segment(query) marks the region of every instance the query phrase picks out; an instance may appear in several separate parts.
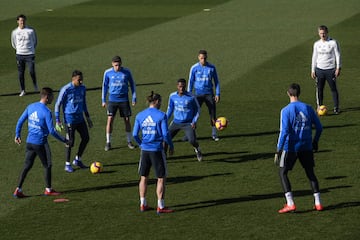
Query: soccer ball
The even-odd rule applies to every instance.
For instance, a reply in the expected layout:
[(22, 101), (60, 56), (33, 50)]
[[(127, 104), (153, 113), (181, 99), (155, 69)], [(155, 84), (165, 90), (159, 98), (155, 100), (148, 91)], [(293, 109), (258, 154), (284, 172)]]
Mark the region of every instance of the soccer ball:
[(215, 128), (216, 126), (217, 130), (221, 131), (225, 129), (226, 128), (228, 124), (228, 120), (224, 117), (221, 117), (217, 118), (217, 119), (215, 123)]
[(325, 105), (321, 105), (320, 107), (319, 105), (317, 112), (319, 116), (323, 116), (327, 114), (328, 111), (326, 106)]
[(102, 163), (97, 161), (95, 162), (93, 162), (90, 167), (90, 169), (91, 173), (96, 174), (102, 172), (103, 168)]

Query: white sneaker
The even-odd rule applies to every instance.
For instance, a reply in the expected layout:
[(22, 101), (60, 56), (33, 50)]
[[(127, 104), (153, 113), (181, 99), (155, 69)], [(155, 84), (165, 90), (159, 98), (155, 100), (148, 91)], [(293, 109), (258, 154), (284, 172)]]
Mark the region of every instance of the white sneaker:
[(26, 93), (23, 89), (19, 95), (21, 97), (25, 95), (26, 95)]
[(200, 150), (200, 148), (196, 148), (198, 149), (194, 148), (194, 150), (196, 154), (198, 161), (201, 162), (202, 160), (202, 154)]

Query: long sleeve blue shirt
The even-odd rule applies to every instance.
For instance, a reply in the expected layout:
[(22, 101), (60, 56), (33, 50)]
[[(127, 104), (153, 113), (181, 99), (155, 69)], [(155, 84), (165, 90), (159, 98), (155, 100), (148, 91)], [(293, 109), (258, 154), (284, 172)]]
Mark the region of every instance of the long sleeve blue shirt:
[(77, 86), (79, 87), (74, 86), (72, 82), (70, 82), (61, 89), (55, 105), (55, 113), (56, 121), (60, 121), (60, 109), (62, 104), (62, 108), (64, 116), (64, 123), (69, 124), (76, 124), (84, 122), (84, 114), (89, 117), (86, 100), (86, 87), (83, 85)]
[(322, 126), (318, 117), (315, 112), (311, 106), (299, 101), (289, 103), (289, 104), (281, 110), (280, 119), (280, 130), (277, 147), (277, 152), (282, 150), (290, 152), (307, 151), (312, 150), (312, 126), (315, 125), (316, 132), (314, 138), (315, 141), (319, 141), (320, 136), (322, 132)]
[(49, 133), (59, 140), (65, 143), (65, 138), (58, 134), (54, 128), (52, 114), (49, 108), (45, 104), (40, 102), (36, 102), (29, 105), (22, 114), (18, 120), (16, 127), (15, 134), (16, 138), (21, 138), (21, 130), (23, 125), (26, 120), (28, 120), (28, 134), (26, 142), (32, 144), (41, 145), (46, 144)]
[[(166, 114), (154, 107), (150, 107), (137, 114), (134, 125), (133, 132), (133, 136), (137, 143), (138, 143), (142, 150), (149, 151), (159, 151), (163, 150), (163, 144), (164, 140), (171, 148), (173, 148), (173, 144), (170, 136), (168, 130), (168, 124)], [(141, 131), (141, 139), (139, 134)]]
[(109, 102), (125, 102), (129, 101), (128, 92), (130, 87), (132, 94), (132, 102), (136, 102), (136, 87), (131, 72), (128, 68), (121, 67), (119, 72), (117, 72), (112, 68), (107, 69), (104, 73), (103, 79), (102, 90), (102, 103), (105, 103), (108, 92), (109, 94)]
[(169, 120), (173, 113), (173, 122), (176, 123), (190, 123), (195, 124), (197, 121), (199, 117), (200, 113), (200, 108), (199, 104), (197, 100), (190, 92), (185, 92), (181, 97), (178, 93), (178, 92), (174, 92), (170, 94), (168, 104), (167, 112), (166, 115)]
[(196, 95), (214, 94), (214, 85), (215, 87), (215, 94), (216, 96), (220, 96), (220, 86), (216, 68), (213, 64), (207, 62), (205, 66), (203, 66), (198, 62), (191, 67), (189, 75), (188, 86), (187, 91), (191, 93), (194, 88), (195, 92), (195, 96)]

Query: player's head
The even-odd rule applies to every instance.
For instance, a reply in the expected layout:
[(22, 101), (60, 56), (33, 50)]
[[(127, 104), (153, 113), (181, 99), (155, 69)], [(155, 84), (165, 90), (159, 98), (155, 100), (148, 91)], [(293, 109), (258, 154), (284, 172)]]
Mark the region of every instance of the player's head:
[(183, 78), (181, 78), (177, 80), (177, 86), (178, 92), (181, 96), (186, 90), (186, 80)]
[(207, 51), (205, 50), (199, 50), (198, 57), (199, 61), (201, 65), (205, 65), (207, 60)]
[(81, 85), (82, 85), (83, 81), (83, 74), (82, 72), (78, 70), (74, 70), (72, 73), (72, 82), (75, 87), (77, 87)]
[(112, 59), (112, 65), (114, 69), (116, 72), (119, 71), (120, 67), (121, 67), (122, 61), (120, 56), (114, 56)]
[(327, 26), (323, 25), (322, 25), (318, 27), (318, 32), (319, 36), (322, 40), (326, 40), (326, 39), (328, 35), (328, 30)]
[(292, 83), (289, 87), (287, 91), (287, 93), (289, 96), (290, 97), (299, 97), (300, 95), (300, 85), (296, 83)]
[(23, 14), (21, 14), (16, 17), (16, 18), (18, 25), (21, 29), (25, 27), (26, 21), (26, 16)]
[(53, 90), (52, 89), (48, 87), (45, 87), (41, 89), (40, 96), (42, 101), (47, 104), (51, 104), (54, 98)]
[(155, 94), (152, 90), (151, 93), (147, 98), (147, 102), (148, 100), (149, 105), (155, 107), (159, 109), (161, 106), (162, 99), (160, 94), (156, 93)]

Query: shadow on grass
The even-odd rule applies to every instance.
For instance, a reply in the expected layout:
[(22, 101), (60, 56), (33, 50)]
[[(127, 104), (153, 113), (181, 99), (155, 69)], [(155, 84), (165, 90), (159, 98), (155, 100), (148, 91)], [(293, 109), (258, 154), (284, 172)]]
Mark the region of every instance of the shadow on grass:
[[(103, 190), (122, 188), (137, 187), (139, 183), (139, 180), (132, 180), (134, 181), (129, 181), (127, 182), (108, 185), (92, 187), (90, 187), (75, 189), (70, 190), (62, 191), (63, 194), (75, 193), (86, 192), (90, 192), (94, 191)], [(184, 176), (167, 178), (166, 182), (168, 183), (166, 184), (177, 184), (187, 182), (197, 181), (205, 178), (214, 177), (219, 177), (229, 175), (233, 173), (223, 173), (221, 174), (215, 174), (200, 176)], [(148, 185), (155, 184), (156, 184), (157, 180), (155, 179), (150, 179), (149, 178)], [(101, 175), (102, 173), (98, 174)]]
[[(136, 84), (137, 88), (139, 86), (146, 86), (159, 85), (164, 83), (162, 82), (153, 82), (151, 83), (144, 83)], [(15, 93), (10, 93), (0, 94), (0, 97), (14, 96), (18, 96), (20, 93), (20, 91)], [(103, 88), (101, 87), (91, 87), (93, 88), (88, 88), (85, 90), (90, 91), (95, 91), (100, 90)], [(31, 95), (38, 94), (40, 93), (35, 91), (29, 92), (27, 92), (26, 90), (26, 95)], [(61, 90), (55, 90), (52, 92), (58, 92)]]
[[(219, 199), (190, 203), (175, 205), (172, 206), (177, 212), (193, 210), (211, 207), (236, 203), (254, 201), (264, 200), (276, 198), (284, 198), (284, 193), (280, 192), (279, 193), (263, 194), (243, 196), (242, 197), (228, 198)], [(351, 203), (342, 203), (335, 205), (331, 205), (324, 208), (324, 210), (330, 210), (342, 207), (349, 207), (360, 206), (360, 202), (353, 202)], [(292, 192), (295, 197), (303, 196), (312, 195), (312, 191), (308, 190), (300, 190)], [(320, 193), (326, 193), (333, 189), (347, 188), (351, 188), (353, 186), (345, 185), (338, 186), (322, 189)], [(308, 211), (296, 211), (299, 213), (310, 212)]]

